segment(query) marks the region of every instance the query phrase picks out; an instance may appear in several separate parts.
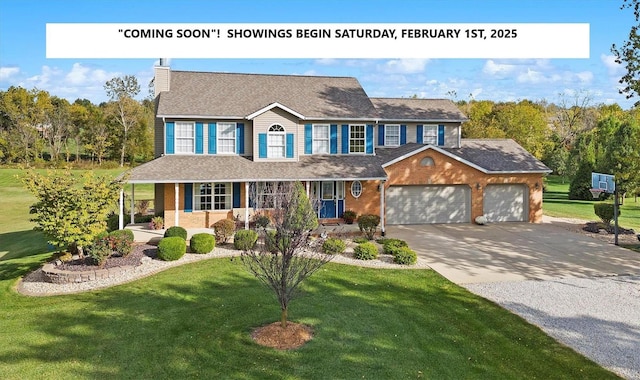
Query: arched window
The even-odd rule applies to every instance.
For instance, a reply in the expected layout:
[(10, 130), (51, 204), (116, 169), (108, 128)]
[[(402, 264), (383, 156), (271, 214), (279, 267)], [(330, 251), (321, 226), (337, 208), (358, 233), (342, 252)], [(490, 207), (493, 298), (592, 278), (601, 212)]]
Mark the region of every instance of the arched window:
[(434, 166), (434, 162), (433, 158), (430, 157), (426, 157), (421, 160), (421, 166)]
[(274, 124), (268, 129), (267, 144), (268, 148), (267, 157), (272, 158), (284, 158), (286, 153), (285, 130), (283, 126), (278, 124)]

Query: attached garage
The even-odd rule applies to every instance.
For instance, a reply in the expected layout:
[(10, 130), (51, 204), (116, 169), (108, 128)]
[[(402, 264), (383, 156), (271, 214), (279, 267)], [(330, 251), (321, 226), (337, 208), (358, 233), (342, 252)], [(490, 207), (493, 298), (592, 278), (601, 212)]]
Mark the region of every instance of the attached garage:
[(494, 184), (492, 185), (487, 185), (484, 191), (484, 197), (483, 204), (484, 214), (489, 222), (509, 222), (514, 221), (519, 222), (528, 220), (527, 210), (528, 212), (528, 188), (522, 184)]
[(468, 223), (471, 219), (471, 189), (465, 185), (438, 185), (428, 186), (414, 185), (412, 186), (390, 186), (386, 193), (386, 223), (390, 225), (405, 224), (463, 223)]

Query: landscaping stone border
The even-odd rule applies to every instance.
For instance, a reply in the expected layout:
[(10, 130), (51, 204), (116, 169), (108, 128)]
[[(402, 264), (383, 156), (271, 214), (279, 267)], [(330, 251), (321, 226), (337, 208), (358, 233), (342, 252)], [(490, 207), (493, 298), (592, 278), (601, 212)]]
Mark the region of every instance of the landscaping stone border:
[(47, 281), (56, 284), (65, 284), (80, 283), (97, 280), (115, 278), (129, 272), (136, 267), (129, 265), (105, 269), (101, 268), (93, 270), (81, 271), (73, 271), (57, 269), (57, 263), (47, 263), (42, 268), (43, 273)]

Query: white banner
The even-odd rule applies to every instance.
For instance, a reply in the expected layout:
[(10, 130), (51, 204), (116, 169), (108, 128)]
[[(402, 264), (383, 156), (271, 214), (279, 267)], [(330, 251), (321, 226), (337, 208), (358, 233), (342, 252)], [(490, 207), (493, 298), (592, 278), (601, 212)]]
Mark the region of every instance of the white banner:
[(46, 27), (46, 58), (312, 58), (422, 58), (473, 58), (514, 59), (589, 58), (589, 23), (464, 23), (413, 24), (395, 23), (249, 23), (198, 24), (184, 23), (49, 23)]

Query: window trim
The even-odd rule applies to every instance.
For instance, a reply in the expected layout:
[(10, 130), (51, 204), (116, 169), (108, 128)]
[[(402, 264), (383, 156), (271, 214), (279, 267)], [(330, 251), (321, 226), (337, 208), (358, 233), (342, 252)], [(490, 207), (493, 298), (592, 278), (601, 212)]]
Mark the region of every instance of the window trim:
[[(237, 154), (237, 122), (216, 122), (216, 144), (217, 154)], [(226, 141), (233, 140), (233, 152), (226, 152), (222, 151), (221, 147), (221, 140)], [(222, 137), (222, 130), (224, 125), (228, 126), (232, 126), (233, 137)]]
[[(174, 121), (174, 154), (195, 154), (196, 137), (195, 134), (196, 133), (195, 129), (195, 122), (191, 121)], [(190, 125), (191, 127), (192, 137), (178, 137), (178, 126), (181, 125)], [(178, 140), (192, 140), (192, 151), (179, 151), (179, 147)]]
[[(331, 150), (331, 129), (330, 124), (312, 124), (312, 154), (330, 154)], [(325, 138), (316, 138), (316, 128), (319, 127), (326, 128), (327, 133)], [(316, 141), (326, 142), (326, 152), (319, 152), (315, 150), (316, 145)]]
[[(426, 144), (431, 145), (438, 146), (438, 130), (439, 126), (434, 124), (426, 124), (424, 125), (423, 126), (423, 143)], [(427, 135), (427, 130), (431, 129), (432, 127), (434, 131), (434, 132), (433, 136), (429, 135)], [(427, 143), (428, 139), (433, 139), (434, 143)]]
[[(199, 182), (193, 184), (193, 192), (192, 197), (193, 211), (230, 211), (233, 207), (233, 185), (229, 182)], [(225, 199), (224, 208), (216, 208), (216, 204), (215, 197), (224, 197)], [(198, 193), (201, 185), (209, 185), (209, 194), (202, 195)], [(224, 184), (225, 194), (215, 194), (215, 187)], [(203, 204), (208, 204), (211, 208), (202, 208), (203, 201), (198, 202), (198, 198), (209, 198), (209, 201)]]
[[(385, 135), (384, 138), (384, 146), (395, 147), (400, 146), (401, 144), (401, 126), (398, 124), (386, 124), (384, 130)], [(396, 137), (396, 136), (390, 136), (389, 133), (390, 127), (395, 129), (397, 127), (397, 144), (390, 144), (389, 142), (389, 138), (392, 137)]]
[[(350, 124), (349, 127), (349, 140), (348, 138), (349, 144), (349, 151), (348, 149), (349, 154), (366, 154), (366, 124)], [(362, 127), (362, 134), (363, 134), (362, 138), (356, 138), (352, 137), (352, 132), (355, 127)], [(357, 152), (352, 150), (353, 146), (352, 147), (352, 142), (356, 142), (357, 141), (362, 141), (362, 151), (357, 151)]]
[(361, 182), (362, 181), (356, 180), (351, 183), (350, 190), (351, 195), (356, 199), (360, 197), (361, 196), (363, 191), (363, 187)]
[[(282, 125), (278, 123), (274, 123), (268, 128), (267, 133), (267, 158), (281, 159), (285, 159), (287, 155), (286, 148), (287, 144), (286, 139), (286, 129)], [(282, 136), (282, 145), (273, 145), (269, 142), (271, 142), (270, 136)], [(276, 148), (282, 148), (282, 156), (272, 156), (270, 153), (272, 147)], [(283, 130), (275, 130), (271, 131), (276, 127), (279, 127)]]

